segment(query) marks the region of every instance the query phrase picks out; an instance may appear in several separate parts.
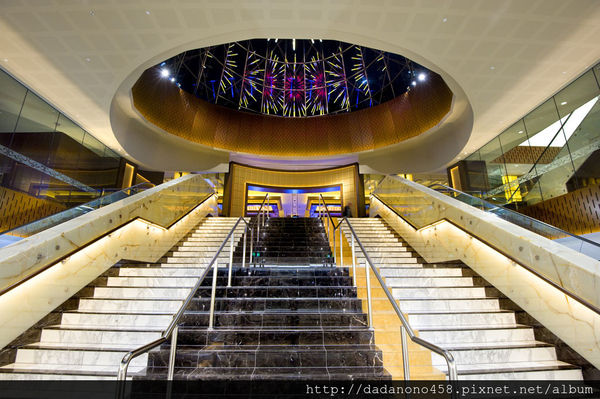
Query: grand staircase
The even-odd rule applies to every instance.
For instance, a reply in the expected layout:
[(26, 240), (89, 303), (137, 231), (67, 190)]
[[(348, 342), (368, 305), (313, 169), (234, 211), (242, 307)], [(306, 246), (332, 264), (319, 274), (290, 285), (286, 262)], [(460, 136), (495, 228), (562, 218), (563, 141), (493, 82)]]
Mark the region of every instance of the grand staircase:
[[(126, 352), (158, 338), (171, 321), (173, 314), (177, 312), (218, 248), (236, 222), (237, 218), (207, 218), (161, 259), (156, 263), (147, 264), (122, 262), (109, 270), (9, 345), (0, 352), (0, 379), (115, 379), (119, 364)], [(133, 360), (129, 368), (130, 373), (141, 372), (147, 367), (148, 355), (143, 355)], [(228, 262), (228, 252), (221, 253), (220, 263)], [(237, 242), (244, 228), (241, 222), (236, 231)]]
[[(316, 218), (270, 218), (260, 232), (257, 244), (252, 248), (255, 255), (253, 263), (260, 265), (274, 265), (315, 266), (332, 265), (333, 260), (330, 247), (323, 227), (320, 220)], [(236, 264), (241, 264), (241, 247), (236, 252)]]
[[(452, 351), (458, 366), (459, 379), (583, 379), (580, 367), (558, 360), (555, 346), (536, 339), (534, 328), (518, 322), (516, 306), (464, 264), (460, 263), (429, 264), (413, 249), (379, 218), (350, 218), (350, 223), (399, 304), (409, 321), (420, 337)], [(447, 367), (443, 357), (432, 354), (432, 365), (445, 372)], [(350, 243), (351, 236), (347, 224), (343, 224), (345, 237)], [(358, 263), (365, 263), (364, 255), (357, 250)]]
[[(212, 278), (207, 278), (184, 315), (179, 334), (175, 368), (175, 379), (271, 380), (307, 379), (311, 380), (368, 379), (385, 379), (390, 377), (383, 368), (380, 352), (373, 343), (373, 332), (366, 327), (366, 317), (347, 268), (315, 267), (285, 266), (235, 268), (231, 287), (227, 287), (227, 273), (220, 269), (217, 280), (215, 326), (213, 330), (207, 330)], [(170, 345), (166, 344), (158, 351), (150, 353), (148, 370), (143, 378), (166, 379)]]
[[(175, 367), (175, 379), (273, 380), (308, 379), (312, 380), (349, 379), (390, 379), (383, 367), (380, 352), (374, 344), (374, 334), (367, 326), (367, 319), (347, 268), (332, 267), (330, 249), (322, 224), (318, 219), (304, 218), (270, 218), (262, 229), (258, 242), (254, 247), (254, 267), (234, 267), (231, 287), (227, 287), (227, 269), (218, 270), (214, 330), (207, 329), (210, 305), (212, 275), (207, 277), (184, 314), (180, 329)], [(166, 377), (170, 346), (166, 344), (158, 351), (150, 354), (147, 373), (143, 378), (162, 379)], [(237, 248), (235, 264), (241, 264), (241, 249)]]

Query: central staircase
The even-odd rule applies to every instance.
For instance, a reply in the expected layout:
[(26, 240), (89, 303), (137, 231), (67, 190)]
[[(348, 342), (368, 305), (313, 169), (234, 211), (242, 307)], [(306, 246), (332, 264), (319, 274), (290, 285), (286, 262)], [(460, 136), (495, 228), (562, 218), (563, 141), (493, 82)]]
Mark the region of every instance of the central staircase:
[[(227, 268), (220, 268), (217, 277), (214, 329), (208, 330), (212, 275), (207, 276), (184, 315), (180, 325), (175, 368), (175, 379), (219, 380), (286, 380), (295, 379), (328, 380), (351, 379), (389, 379), (390, 375), (384, 369), (380, 352), (374, 344), (374, 332), (367, 327), (367, 319), (347, 268), (331, 268), (331, 252), (321, 221), (311, 218), (270, 218), (262, 228), (258, 242), (254, 247), (253, 267), (233, 267), (231, 288), (227, 286)], [(166, 344), (156, 351), (149, 354), (147, 371), (142, 378), (162, 379), (166, 377), (170, 346)], [(241, 264), (241, 248), (237, 248), (234, 264)]]

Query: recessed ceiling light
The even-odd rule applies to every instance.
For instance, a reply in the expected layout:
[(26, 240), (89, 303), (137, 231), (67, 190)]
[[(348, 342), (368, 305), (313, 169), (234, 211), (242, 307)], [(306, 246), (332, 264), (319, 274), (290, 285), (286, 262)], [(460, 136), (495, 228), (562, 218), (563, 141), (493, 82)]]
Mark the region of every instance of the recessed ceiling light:
[(150, 11), (148, 10), (146, 10), (145, 13), (146, 15), (150, 15)]
[(173, 78), (172, 76), (170, 79), (171, 82), (174, 82), (175, 80), (174, 76)]
[(8, 58), (4, 58), (3, 60), (4, 62), (8, 62), (9, 61)]
[(561, 102), (561, 105), (566, 105), (567, 103), (568, 102), (565, 101)]
[(91, 60), (91, 58), (87, 57), (85, 59), (86, 62), (90, 62)]
[(568, 72), (564, 71), (563, 70), (562, 74), (566, 74)]
[(424, 81), (426, 79), (426, 75), (424, 73), (420, 73), (418, 76), (418, 80), (420, 81)]
[(415, 86), (416, 86), (417, 82), (416, 84), (416, 81), (412, 81), (412, 85)]
[(443, 18), (442, 22), (445, 22), (443, 23), (447, 22), (447, 18)]
[(170, 71), (166, 68), (162, 68), (164, 69), (161, 69), (160, 73), (162, 77), (168, 77), (170, 75)]
[(518, 133), (521, 134), (523, 133), (523, 130), (519, 130)]
[(495, 70), (495, 66), (490, 66), (490, 70)]
[(95, 11), (93, 10), (91, 10), (89, 14), (92, 16), (96, 15), (95, 14)]

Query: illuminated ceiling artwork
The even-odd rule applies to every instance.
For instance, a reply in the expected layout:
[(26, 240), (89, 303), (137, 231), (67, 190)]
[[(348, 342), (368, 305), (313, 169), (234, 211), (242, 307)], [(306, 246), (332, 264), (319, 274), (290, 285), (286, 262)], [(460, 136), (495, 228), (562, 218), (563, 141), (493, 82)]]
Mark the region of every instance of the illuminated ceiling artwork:
[(308, 117), (349, 112), (375, 106), (395, 98), (428, 79), (433, 73), (422, 66), (400, 55), (339, 41), (310, 39), (254, 39), (217, 45), (183, 52), (155, 66), (157, 75), (172, 82), (183, 90), (211, 103), (247, 112), (286, 117)]

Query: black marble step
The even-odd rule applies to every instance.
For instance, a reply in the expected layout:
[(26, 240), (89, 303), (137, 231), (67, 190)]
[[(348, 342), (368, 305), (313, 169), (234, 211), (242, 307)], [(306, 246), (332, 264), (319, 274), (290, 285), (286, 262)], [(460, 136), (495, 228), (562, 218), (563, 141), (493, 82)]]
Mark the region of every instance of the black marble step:
[[(251, 328), (280, 328), (284, 329), (297, 328), (313, 328), (317, 327), (326, 328), (335, 328), (340, 326), (359, 327), (364, 327), (368, 324), (366, 314), (359, 312), (329, 312), (325, 313), (317, 312), (274, 312), (270, 313), (264, 312), (249, 313), (235, 312), (216, 312), (214, 318), (214, 324), (215, 328), (224, 327)], [(208, 327), (209, 312), (195, 312), (187, 311), (183, 316), (180, 325), (187, 326)]]
[[(249, 286), (238, 286), (233, 284), (234, 280), (232, 278), (232, 287), (220, 286), (216, 286), (216, 296), (220, 298), (246, 298), (250, 297), (255, 298), (308, 298), (317, 297), (321, 298), (330, 297), (341, 297), (356, 296), (356, 288), (348, 286), (336, 286), (332, 285), (316, 286), (295, 286), (291, 284), (276, 286), (265, 285)], [(207, 285), (198, 289), (195, 294), (196, 297), (211, 297), (212, 288)]]
[[(232, 275), (238, 277), (243, 277), (248, 276), (253, 277), (257, 276), (278, 277), (310, 277), (319, 276), (323, 277), (340, 276), (349, 276), (350, 268), (346, 267), (338, 267), (334, 268), (324, 267), (296, 268), (280, 267), (258, 268), (246, 267), (248, 268), (242, 268), (234, 267), (232, 270)], [(220, 268), (217, 275), (218, 277), (227, 275), (229, 271), (225, 268)], [(212, 276), (212, 272), (208, 273)]]
[[(199, 347), (187, 346), (178, 347), (175, 362), (176, 367), (194, 368), (203, 367), (222, 367), (226, 368), (237, 367), (283, 367), (287, 368), (316, 367), (382, 367), (382, 354), (376, 347), (371, 345), (326, 346), (274, 345), (256, 346), (250, 345), (246, 347), (236, 346), (232, 347), (222, 346)], [(168, 367), (170, 346), (163, 346), (159, 351), (150, 352), (148, 365), (152, 367)]]
[(180, 328), (178, 338), (178, 345), (214, 345), (218, 344), (227, 345), (341, 345), (372, 344), (374, 339), (373, 332), (363, 327), (352, 327), (329, 329), (256, 329), (245, 330), (237, 328), (228, 328), (208, 330), (185, 326)]
[[(335, 298), (331, 297), (319, 298), (249, 298), (216, 298), (215, 303), (215, 310), (220, 312), (227, 311), (250, 311), (254, 312), (261, 311), (309, 311), (311, 310), (323, 312), (340, 311), (347, 311), (351, 312), (362, 311), (362, 300), (355, 298)], [(193, 298), (188, 306), (187, 310), (194, 311), (208, 311), (210, 308), (210, 297)]]
[[(251, 287), (260, 286), (265, 287), (269, 286), (278, 287), (284, 286), (293, 287), (322, 286), (345, 286), (352, 286), (352, 278), (348, 276), (301, 276), (297, 277), (293, 276), (286, 277), (272, 276), (238, 276), (232, 275), (232, 287)], [(209, 273), (202, 282), (203, 287), (212, 286), (212, 273)], [(227, 276), (217, 276), (217, 286), (223, 286), (227, 285)]]
[[(391, 380), (389, 373), (382, 367), (291, 367), (287, 368), (283, 367), (237, 367), (233, 368), (221, 367), (199, 367), (197, 368), (188, 368), (176, 369), (174, 376), (175, 380), (244, 380), (283, 380), (287, 381), (292, 380), (318, 380), (322, 381), (335, 380), (370, 380), (374, 379)], [(162, 371), (161, 368), (152, 368), (143, 376), (137, 378), (150, 380), (155, 379), (164, 380), (166, 371)]]

